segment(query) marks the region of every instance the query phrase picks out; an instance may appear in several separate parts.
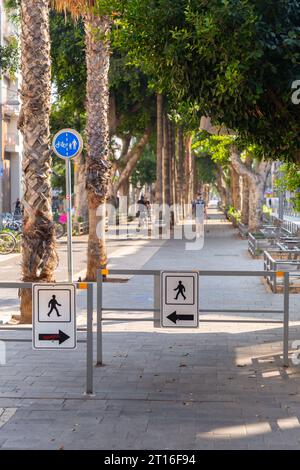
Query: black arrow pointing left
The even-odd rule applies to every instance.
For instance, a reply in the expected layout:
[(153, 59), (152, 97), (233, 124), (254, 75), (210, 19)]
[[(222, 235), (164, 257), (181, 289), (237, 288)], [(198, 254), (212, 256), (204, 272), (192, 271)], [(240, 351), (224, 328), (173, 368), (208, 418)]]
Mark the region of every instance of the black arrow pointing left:
[(69, 336), (60, 330), (58, 334), (54, 333), (45, 333), (39, 334), (39, 341), (58, 341), (60, 345), (61, 344), (64, 343), (66, 340), (70, 338), (70, 336)]
[(193, 321), (194, 319), (194, 315), (190, 315), (178, 314), (177, 313), (175, 310), (174, 312), (167, 316), (167, 318), (175, 324), (177, 324), (177, 321)]

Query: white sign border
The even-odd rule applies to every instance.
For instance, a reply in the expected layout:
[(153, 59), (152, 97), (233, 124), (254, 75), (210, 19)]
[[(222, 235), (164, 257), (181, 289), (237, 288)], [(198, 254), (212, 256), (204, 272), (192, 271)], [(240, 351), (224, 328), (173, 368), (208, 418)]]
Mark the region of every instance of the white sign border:
[[(32, 285), (32, 346), (33, 350), (38, 351), (56, 351), (60, 350), (69, 351), (73, 351), (77, 349), (77, 345), (78, 341), (77, 336), (76, 308), (76, 285), (73, 283), (63, 283), (57, 282), (59, 283), (36, 283)], [(53, 288), (58, 287), (62, 287), (67, 287), (74, 286), (74, 296), (73, 300), (74, 304), (74, 340), (75, 346), (71, 348), (72, 347), (67, 347), (61, 346), (51, 348), (47, 347), (36, 347), (35, 340), (35, 302), (34, 287), (49, 287)]]
[[(82, 153), (83, 148), (84, 144), (83, 143), (83, 139), (80, 133), (77, 131), (68, 127), (57, 132), (53, 138), (52, 143), (52, 149), (55, 154), (60, 158), (65, 161), (71, 160), (75, 158), (80, 154)], [(70, 157), (64, 157), (58, 153), (55, 147), (55, 141), (57, 137), (65, 132), (69, 132), (75, 134), (79, 141), (79, 146), (78, 150), (74, 156)]]
[[(165, 270), (160, 272), (160, 289), (161, 293), (160, 304), (160, 324), (161, 328), (180, 329), (182, 328), (187, 329), (194, 329), (199, 328), (199, 306), (200, 302), (199, 293), (199, 270), (189, 271), (173, 271)], [(168, 274), (176, 276), (177, 274), (180, 278), (180, 275), (192, 274), (195, 275), (196, 273), (196, 294), (195, 299), (197, 303), (197, 326), (182, 325), (178, 326), (177, 324), (165, 326), (163, 323), (164, 319), (163, 311), (164, 301), (163, 303), (164, 291), (163, 281), (164, 279), (164, 274)], [(176, 305), (173, 307), (176, 308)]]

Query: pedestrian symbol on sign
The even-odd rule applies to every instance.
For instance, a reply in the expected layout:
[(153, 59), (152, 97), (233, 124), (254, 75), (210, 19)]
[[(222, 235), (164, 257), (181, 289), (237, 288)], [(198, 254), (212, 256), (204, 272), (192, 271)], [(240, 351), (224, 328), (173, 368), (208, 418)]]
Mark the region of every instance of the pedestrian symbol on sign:
[(184, 293), (186, 291), (185, 287), (180, 279), (177, 287), (177, 288), (174, 289), (174, 291), (177, 291), (177, 294), (175, 298), (173, 299), (176, 300), (177, 300), (180, 294), (182, 296), (185, 301), (186, 299), (186, 297)]
[(55, 310), (57, 314), (57, 317), (60, 317), (59, 310), (58, 312), (57, 306), (60, 306), (61, 308), (61, 304), (58, 303), (56, 299), (56, 295), (53, 295), (51, 300), (50, 300), (48, 304), (48, 308), (51, 308), (47, 315), (48, 315), (49, 318), (54, 309)]
[(163, 271), (161, 274), (161, 326), (163, 327), (194, 328), (198, 327), (199, 321), (199, 273), (196, 271)]

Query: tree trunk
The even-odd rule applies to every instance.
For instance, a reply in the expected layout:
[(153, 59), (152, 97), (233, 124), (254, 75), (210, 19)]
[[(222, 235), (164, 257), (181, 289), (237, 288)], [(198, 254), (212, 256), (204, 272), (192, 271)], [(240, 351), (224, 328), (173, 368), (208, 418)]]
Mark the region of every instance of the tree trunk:
[(243, 175), (242, 180), (242, 197), (241, 218), (241, 222), (246, 225), (248, 225), (249, 217), (249, 186), (248, 177)]
[(177, 142), (178, 164), (178, 202), (180, 209), (180, 215), (179, 213), (180, 218), (184, 218), (184, 180), (184, 163), (185, 159), (184, 152), (184, 138), (183, 129), (181, 126), (178, 128), (177, 135)]
[(198, 170), (197, 165), (197, 161), (195, 156), (194, 155), (193, 162), (193, 190), (192, 199), (194, 200), (196, 197), (198, 191), (199, 183)]
[(226, 204), (226, 198), (225, 189), (223, 185), (222, 178), (222, 169), (220, 165), (218, 165), (216, 175), (216, 181), (217, 189), (219, 194), (220, 200), (220, 205), (222, 209), (225, 208)]
[(235, 210), (240, 210), (241, 206), (240, 204), (241, 200), (240, 195), (240, 181), (239, 183), (240, 178), (239, 175), (232, 165), (231, 166), (231, 185), (232, 203)]
[(262, 222), (262, 217), (263, 213), (262, 210), (264, 198), (264, 191), (268, 175), (271, 168), (271, 163), (262, 161), (255, 168), (251, 169), (248, 162), (245, 163), (241, 161), (240, 155), (236, 147), (233, 145), (231, 153), (231, 162), (236, 171), (242, 176), (248, 177), (249, 191), (249, 214), (248, 227), (249, 231), (257, 231)]
[(107, 264), (107, 256), (105, 238), (105, 205), (108, 192), (110, 175), (109, 152), (109, 124), (108, 120), (109, 106), (109, 84), (110, 44), (109, 40), (110, 26), (110, 19), (106, 16), (97, 16), (87, 15), (85, 19), (86, 41), (87, 83), (87, 174), (86, 180), (89, 210), (89, 231), (86, 280), (95, 282), (97, 269)]
[(116, 193), (120, 188), (120, 187), (127, 183), (138, 161), (141, 156), (146, 145), (149, 141), (150, 135), (150, 129), (146, 129), (143, 135), (136, 145), (129, 151), (125, 158), (126, 165), (121, 174), (118, 181), (116, 188)]
[[(52, 214), (50, 170), (51, 166), (50, 133), (49, 120), (51, 101), (51, 70), (49, 24), (49, 0), (21, 0), (21, 31), (22, 105), (19, 126), (22, 132), (24, 149), (23, 158), (23, 173), (24, 189), (23, 204), (24, 208), (22, 250), (22, 281), (27, 282), (53, 282), (57, 259), (55, 248), (55, 234)], [(30, 289), (21, 290), (21, 323), (30, 323), (32, 316), (32, 298)]]
[(171, 157), (170, 153), (169, 130), (169, 122), (168, 117), (166, 112), (164, 112), (163, 117), (163, 160), (164, 168), (163, 175), (164, 203), (170, 207), (171, 201), (171, 196), (170, 175), (170, 161)]
[(249, 215), (248, 230), (251, 232), (256, 232), (262, 224), (262, 219), (263, 213), (262, 209), (264, 200), (264, 195), (265, 181), (259, 181), (252, 179), (249, 185)]
[(75, 222), (78, 222), (78, 219), (87, 220), (88, 218), (88, 208), (86, 188), (86, 163), (83, 155), (76, 158), (74, 175), (74, 187), (75, 201), (74, 205), (75, 211), (75, 217), (74, 215)]
[(186, 136), (185, 143), (185, 167), (184, 176), (185, 180), (184, 189), (184, 195), (185, 209), (186, 213), (183, 215), (186, 217), (190, 215), (191, 215), (191, 209), (189, 209), (192, 200), (191, 193), (192, 182), (193, 178), (192, 173), (192, 157), (191, 153), (192, 135), (190, 134)]
[(170, 166), (170, 193), (171, 191), (170, 197), (171, 201), (170, 202), (173, 209), (171, 213), (171, 226), (173, 226), (177, 220), (176, 205), (176, 163), (175, 140), (175, 133), (174, 124), (171, 122), (169, 122), (169, 144)]
[(156, 203), (160, 205), (163, 204), (163, 97), (160, 93), (157, 96), (157, 155), (156, 178), (156, 182), (155, 197)]
[(205, 203), (206, 208), (208, 207), (209, 201), (210, 190), (210, 186), (207, 182), (204, 186), (203, 190), (204, 190), (203, 198)]

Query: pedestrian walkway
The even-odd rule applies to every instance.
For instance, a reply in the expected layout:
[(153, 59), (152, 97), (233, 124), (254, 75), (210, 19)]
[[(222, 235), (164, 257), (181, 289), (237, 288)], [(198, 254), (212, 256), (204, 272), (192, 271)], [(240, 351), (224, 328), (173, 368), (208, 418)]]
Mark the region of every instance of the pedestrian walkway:
[[(244, 278), (200, 277), (200, 309), (238, 308), (245, 311), (238, 315), (209, 312), (201, 315), (199, 329), (183, 330), (154, 329), (151, 322), (106, 321), (104, 328), (104, 367), (95, 368), (95, 394), (92, 398), (83, 396), (85, 376), (85, 344), (79, 344), (77, 351), (60, 354), (56, 352), (32, 351), (30, 343), (7, 343), (7, 364), (0, 367), (0, 448), (5, 449), (226, 449), (298, 449), (300, 444), (300, 366), (292, 365), (287, 369), (282, 367), (282, 327), (270, 321), (281, 319), (281, 314), (252, 314), (253, 323), (232, 323), (227, 320), (247, 320), (250, 316), (246, 309), (270, 309), (282, 307), (282, 295), (267, 292), (261, 279), (252, 277)], [(142, 245), (133, 247), (129, 257), (114, 258), (112, 267), (150, 269), (259, 270), (263, 268), (261, 260), (254, 260), (247, 254), (247, 242), (239, 238), (237, 232), (218, 211), (211, 209), (205, 230), (205, 244), (201, 251), (186, 250), (186, 240), (150, 240)], [(153, 279), (146, 277), (132, 276), (125, 284), (104, 283), (104, 302), (105, 306), (128, 307), (127, 316), (143, 318), (150, 314), (130, 312), (130, 308), (150, 308), (153, 304)], [(295, 294), (291, 296), (291, 340), (300, 340), (300, 297)], [(15, 338), (30, 337), (30, 332), (17, 332), (12, 334)], [(79, 317), (81, 324), (85, 321), (85, 314), (80, 310)], [(262, 318), (271, 322), (266, 324), (258, 323)], [(2, 338), (9, 334), (1, 332)]]

